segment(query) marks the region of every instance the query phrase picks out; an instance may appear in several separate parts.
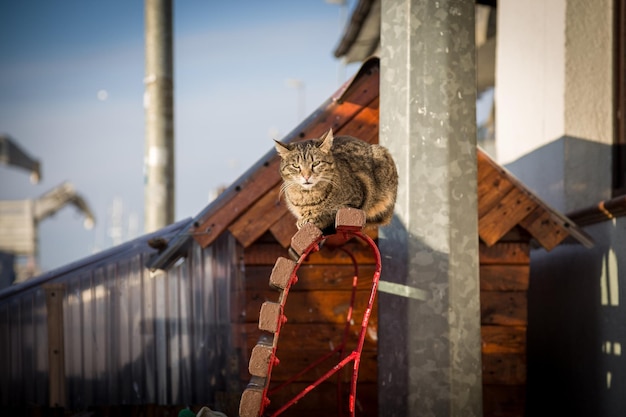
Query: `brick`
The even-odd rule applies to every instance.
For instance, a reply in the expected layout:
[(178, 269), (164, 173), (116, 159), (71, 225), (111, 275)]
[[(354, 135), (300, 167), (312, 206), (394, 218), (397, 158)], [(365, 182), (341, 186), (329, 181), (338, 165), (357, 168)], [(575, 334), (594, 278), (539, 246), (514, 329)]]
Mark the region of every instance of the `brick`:
[(262, 377), (267, 377), (268, 372), (270, 363), (273, 359), (273, 348), (271, 345), (261, 344), (257, 344), (253, 349), (251, 355), (248, 368), (251, 375)]
[(245, 389), (243, 393), (240, 401), (239, 412), (239, 417), (258, 417), (260, 414), (263, 401), (263, 390), (255, 387), (250, 387)]
[(270, 278), (270, 286), (280, 289), (286, 288), (289, 283), (290, 278), (297, 264), (290, 259), (279, 257), (276, 261), (271, 273)]
[(366, 220), (366, 216), (364, 211), (358, 209), (352, 208), (343, 208), (337, 211), (335, 222), (335, 226), (338, 231), (356, 231), (361, 230), (365, 226)]
[(292, 237), (291, 242), (291, 247), (299, 256), (302, 255), (309, 246), (317, 241), (322, 235), (322, 231), (318, 228), (312, 224), (306, 223), (297, 233)]
[(273, 333), (275, 333), (278, 329), (280, 320), (282, 320), (282, 306), (278, 303), (266, 301), (262, 304), (260, 313), (259, 322), (259, 329)]

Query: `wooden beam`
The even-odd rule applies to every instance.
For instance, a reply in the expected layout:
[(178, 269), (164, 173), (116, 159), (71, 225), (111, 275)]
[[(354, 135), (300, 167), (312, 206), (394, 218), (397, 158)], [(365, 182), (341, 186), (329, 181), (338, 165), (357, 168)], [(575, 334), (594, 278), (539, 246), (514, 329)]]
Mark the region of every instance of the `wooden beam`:
[[(276, 292), (272, 290), (267, 291), (247, 292), (245, 310), (246, 320), (253, 320), (261, 317), (265, 327), (261, 329), (273, 332), (277, 325), (278, 315), (283, 314), (287, 317), (289, 324), (300, 323), (345, 323), (346, 314), (350, 305), (351, 291), (329, 291), (289, 292), (289, 300), (284, 311), (278, 311), (278, 306), (274, 303), (266, 300), (276, 300)], [(367, 304), (370, 291), (358, 291), (356, 297), (353, 313), (354, 317), (362, 317)], [(377, 314), (377, 306), (373, 307), (372, 314)]]
[(505, 264), (509, 264), (528, 265), (530, 261), (529, 253), (530, 249), (529, 243), (507, 242), (499, 243), (489, 247), (481, 242), (479, 252), (480, 265)]
[(480, 291), (481, 311), (481, 325), (525, 326), (527, 325), (527, 293), (524, 291)]
[(523, 219), (539, 206), (525, 191), (513, 188), (488, 213), (479, 218), (479, 233), (480, 237), (486, 244), (490, 246), (494, 244)]
[[(351, 265), (332, 265), (332, 267), (322, 267), (310, 265), (302, 265), (297, 272), (298, 282), (290, 288), (290, 293), (301, 291), (322, 290), (350, 290), (354, 273), (354, 267)], [(268, 289), (268, 279), (272, 272), (272, 267), (268, 265), (246, 265), (245, 271), (247, 291), (255, 291), (260, 290), (264, 291)], [(372, 278), (375, 271), (375, 265), (359, 265), (359, 279), (356, 287), (361, 290), (370, 290), (372, 285)]]
[(500, 326), (484, 325), (481, 327), (482, 345), (482, 351), (484, 354), (505, 353), (526, 353), (526, 326)]
[(481, 148), (477, 148), (477, 180), (479, 183), (483, 181), (486, 176), (491, 174), (491, 172), (496, 170), (494, 164), (492, 164), (489, 158), (486, 154)]
[[(344, 335), (345, 323), (333, 323), (329, 322), (309, 323), (301, 323), (287, 322), (281, 329), (279, 347), (279, 351), (292, 349), (296, 350), (305, 346), (310, 350), (327, 351), (341, 343)], [(242, 326), (248, 336), (246, 339), (246, 351), (251, 352), (262, 333), (258, 328), (258, 321), (243, 324)], [(363, 351), (377, 353), (377, 345), (375, 337), (376, 333), (375, 329), (367, 332), (363, 348)], [(359, 334), (357, 330), (349, 332), (347, 342), (350, 346), (354, 346), (358, 341)], [(283, 364), (284, 368), (290, 364)], [(354, 326), (360, 326), (360, 322)]]
[(373, 144), (378, 144), (379, 99), (377, 96), (373, 101), (359, 111), (351, 121), (351, 122), (344, 126), (340, 133), (342, 135), (347, 135), (352, 136)]
[[(273, 265), (278, 256), (289, 257), (287, 250), (277, 243), (257, 243), (245, 249), (244, 254), (244, 263), (247, 265)], [(341, 251), (333, 250), (323, 245), (320, 251), (309, 254), (307, 261), (302, 265), (313, 264), (323, 264), (327, 265), (346, 264), (352, 265), (352, 260), (347, 254)], [(359, 243), (352, 241), (346, 244), (345, 248), (351, 251), (360, 265), (367, 264), (373, 264), (375, 260), (370, 250)]]
[(482, 354), (482, 360), (484, 370), (483, 372), (483, 384), (488, 385), (524, 385), (526, 382), (526, 355), (517, 353), (503, 353), (499, 354)]
[(272, 188), (249, 208), (245, 213), (238, 218), (230, 225), (229, 230), (244, 248), (248, 247), (268, 230), (272, 224), (283, 217), (288, 210), (283, 202), (280, 200), (279, 195), (280, 186), (278, 185)]
[(282, 217), (273, 224), (271, 226), (269, 230), (274, 237), (280, 244), (284, 248), (288, 248), (291, 242), (291, 238), (297, 231), (296, 223), (296, 219), (288, 210)]
[(478, 182), (478, 216), (481, 218), (495, 207), (501, 199), (513, 189), (514, 185), (498, 171), (494, 169), (486, 169), (482, 171), (490, 173), (487, 175)]
[(550, 212), (545, 210), (540, 207), (538, 207), (526, 217), (520, 221), (520, 225), (530, 233), (538, 242), (538, 243), (548, 251), (552, 250), (555, 247), (569, 235), (568, 231), (555, 221), (554, 221)]
[(480, 265), (480, 287), (482, 291), (526, 291), (529, 286), (529, 279), (530, 267), (528, 264), (524, 265)]

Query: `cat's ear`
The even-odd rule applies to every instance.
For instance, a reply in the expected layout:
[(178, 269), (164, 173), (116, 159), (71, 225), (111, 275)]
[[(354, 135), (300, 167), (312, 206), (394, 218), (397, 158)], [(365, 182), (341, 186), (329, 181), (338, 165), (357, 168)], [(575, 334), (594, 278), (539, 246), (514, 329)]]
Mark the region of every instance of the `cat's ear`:
[(333, 142), (334, 137), (333, 134), (332, 129), (331, 127), (319, 140), (319, 142), (318, 147), (323, 151), (328, 153), (331, 150)]
[(283, 143), (276, 140), (274, 140), (275, 144), (275, 147), (279, 155), (283, 158), (291, 151), (291, 149), (288, 145), (284, 144)]

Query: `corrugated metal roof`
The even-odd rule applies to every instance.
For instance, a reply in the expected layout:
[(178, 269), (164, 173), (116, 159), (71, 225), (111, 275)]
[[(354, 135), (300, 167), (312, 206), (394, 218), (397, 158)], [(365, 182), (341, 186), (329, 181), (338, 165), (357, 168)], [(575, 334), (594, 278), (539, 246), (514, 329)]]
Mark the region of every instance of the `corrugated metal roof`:
[(0, 292), (0, 406), (47, 406), (49, 391), (48, 311), (46, 305), (46, 288), (53, 284), (62, 297), (62, 323), (53, 324), (62, 326), (64, 344), (66, 408), (75, 410), (98, 405), (148, 404), (214, 404), (216, 393), (228, 391), (230, 377), (239, 379), (230, 365), (236, 357), (231, 327), (234, 310), (230, 304), (232, 285), (240, 276), (239, 259), (236, 241), (228, 234), (224, 234), (209, 248), (203, 249), (197, 244), (187, 247), (184, 260), (168, 270), (153, 274), (144, 266), (155, 251), (147, 243), (154, 237), (169, 238), (189, 226), (187, 220), (120, 246), (74, 263)]

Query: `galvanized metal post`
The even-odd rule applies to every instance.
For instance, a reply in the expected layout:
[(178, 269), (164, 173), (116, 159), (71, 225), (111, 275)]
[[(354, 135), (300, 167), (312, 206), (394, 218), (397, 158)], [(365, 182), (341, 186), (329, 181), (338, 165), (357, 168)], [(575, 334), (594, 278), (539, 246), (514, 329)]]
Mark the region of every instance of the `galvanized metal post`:
[(381, 416), (482, 416), (481, 346), (478, 259), (476, 128), (475, 112), (476, 90), (475, 77), (474, 0), (382, 0), (380, 142), (391, 150), (398, 166), (400, 181), (394, 223), (381, 229), (380, 246), (383, 258), (383, 274), (379, 289), (379, 400)]
[(146, 63), (144, 104), (145, 108), (145, 141), (144, 174), (145, 189), (144, 204), (144, 232), (151, 232), (172, 223), (174, 219), (174, 167), (173, 81), (172, 0), (145, 0), (145, 56)]

